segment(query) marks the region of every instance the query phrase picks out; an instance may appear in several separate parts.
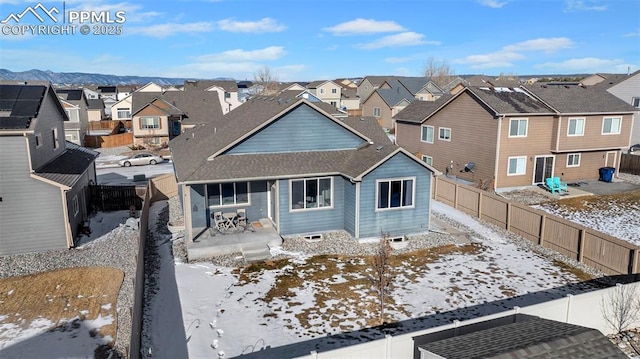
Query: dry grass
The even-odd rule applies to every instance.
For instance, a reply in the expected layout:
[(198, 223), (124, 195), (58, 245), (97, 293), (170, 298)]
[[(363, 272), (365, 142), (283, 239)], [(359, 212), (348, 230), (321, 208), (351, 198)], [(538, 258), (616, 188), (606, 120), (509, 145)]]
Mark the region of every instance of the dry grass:
[(574, 275), (582, 282), (590, 281), (590, 280), (594, 279), (594, 277), (579, 269), (575, 267), (569, 265), (563, 262), (557, 260), (553, 260), (553, 262), (554, 266), (559, 267), (561, 271), (566, 272), (572, 273)]
[[(122, 271), (114, 268), (100, 267), (82, 267), (65, 269), (19, 277), (0, 279), (0, 315), (8, 316), (2, 323), (12, 323), (26, 329), (34, 319), (45, 318), (54, 323), (61, 324), (76, 317), (91, 320), (96, 319), (99, 314), (103, 317), (110, 316), (115, 319), (112, 324), (103, 326), (100, 330), (100, 336), (110, 336), (114, 339), (111, 345), (115, 344), (117, 324), (117, 299), (124, 275)], [(105, 309), (107, 304), (111, 304), (110, 309)]]

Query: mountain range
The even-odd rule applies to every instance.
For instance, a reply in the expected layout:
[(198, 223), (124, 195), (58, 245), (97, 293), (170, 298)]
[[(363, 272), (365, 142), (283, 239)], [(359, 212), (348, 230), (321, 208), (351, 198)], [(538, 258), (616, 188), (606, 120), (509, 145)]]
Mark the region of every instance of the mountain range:
[[(180, 85), (190, 78), (143, 77), (141, 76), (123, 76), (103, 74), (87, 73), (78, 73), (74, 72), (68, 73), (60, 73), (49, 71), (44, 71), (35, 69), (19, 72), (15, 72), (5, 69), (0, 69), (0, 79), (14, 81), (49, 81), (53, 84), (58, 85), (74, 85), (78, 84), (91, 85), (126, 85), (145, 84), (153, 82), (159, 85)], [(227, 79), (229, 78), (219, 78), (218, 80)]]

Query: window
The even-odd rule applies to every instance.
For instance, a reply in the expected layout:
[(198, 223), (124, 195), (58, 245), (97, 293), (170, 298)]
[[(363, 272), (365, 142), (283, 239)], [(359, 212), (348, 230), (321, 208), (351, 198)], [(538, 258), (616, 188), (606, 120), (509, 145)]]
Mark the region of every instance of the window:
[(439, 140), (450, 141), (451, 139), (451, 129), (449, 128), (440, 127), (439, 130)]
[(332, 94), (336, 94), (337, 93), (337, 89), (334, 88), (331, 90)]
[(224, 93), (225, 99), (227, 99), (231, 98), (231, 94), (228, 92), (226, 92)]
[(582, 136), (584, 135), (584, 131), (585, 119), (583, 118), (570, 118), (569, 121), (568, 126), (568, 130), (567, 135), (570, 136)]
[(580, 164), (580, 154), (568, 154), (567, 159), (567, 167), (578, 167)]
[(617, 117), (604, 117), (603, 120), (602, 134), (620, 134), (621, 124), (621, 118)]
[(249, 204), (249, 187), (248, 182), (234, 182), (230, 183), (220, 183), (207, 185), (208, 198), (210, 206), (231, 206), (245, 204)]
[(632, 100), (632, 105), (637, 108), (640, 108), (640, 97), (633, 97)]
[(378, 107), (374, 107), (373, 110), (373, 116), (377, 118), (381, 117), (381, 109)]
[(527, 135), (528, 119), (511, 119), (510, 122), (510, 126), (509, 137), (526, 137)]
[(415, 178), (397, 178), (399, 179), (379, 180), (376, 181), (377, 186), (376, 193), (377, 210), (381, 210), (397, 208), (414, 208), (414, 186)]
[(526, 163), (526, 159), (525, 155), (520, 157), (509, 157), (508, 159), (509, 163), (508, 168), (508, 175), (523, 175), (527, 172), (525, 167)]
[(421, 127), (421, 140), (422, 142), (433, 143), (434, 141), (434, 127), (432, 126), (426, 125)]
[(35, 140), (36, 148), (37, 148), (43, 145), (42, 135), (41, 133), (37, 133), (36, 135), (35, 133)]
[(67, 113), (67, 118), (63, 121), (69, 121), (71, 118), (71, 114), (70, 110), (66, 109), (65, 108), (66, 115)]
[(124, 119), (125, 118), (129, 118), (131, 117), (131, 113), (129, 108), (118, 108), (117, 110), (117, 114), (118, 118)]
[(320, 90), (320, 94), (324, 94), (325, 91), (322, 87)]
[(324, 178), (315, 178), (296, 180), (290, 180), (290, 197), (291, 211), (308, 209), (331, 208), (332, 206), (332, 180), (329, 176)]
[(423, 155), (422, 156), (422, 161), (423, 161), (429, 165), (433, 165), (433, 158), (431, 156)]
[(141, 124), (141, 129), (160, 129), (160, 118), (158, 117), (142, 117), (140, 118)]
[(73, 209), (74, 217), (78, 214), (79, 210), (79, 204), (77, 195), (74, 195), (73, 200)]
[(53, 128), (52, 131), (53, 148), (54, 150), (58, 148), (59, 146), (59, 141), (57, 128)]
[(335, 101), (330, 101), (330, 104), (335, 107), (337, 107), (337, 102)]

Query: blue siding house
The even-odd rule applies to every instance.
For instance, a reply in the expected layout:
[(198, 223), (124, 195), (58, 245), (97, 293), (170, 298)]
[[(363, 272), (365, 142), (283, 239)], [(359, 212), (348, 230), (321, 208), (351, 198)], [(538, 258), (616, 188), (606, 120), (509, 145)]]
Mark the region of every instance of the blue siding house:
[(336, 118), (325, 106), (296, 96), (298, 91), (286, 91), (275, 97), (254, 97), (233, 111), (207, 124), (191, 129), (169, 142), (176, 176), (181, 191), (188, 239), (193, 240), (213, 226), (211, 216), (212, 212), (245, 209), (250, 222), (268, 218), (280, 235), (308, 234), (344, 230), (356, 238), (373, 238), (385, 233), (396, 236), (427, 231), (429, 227), (430, 196), (434, 170), (415, 156), (392, 143), (373, 118)]

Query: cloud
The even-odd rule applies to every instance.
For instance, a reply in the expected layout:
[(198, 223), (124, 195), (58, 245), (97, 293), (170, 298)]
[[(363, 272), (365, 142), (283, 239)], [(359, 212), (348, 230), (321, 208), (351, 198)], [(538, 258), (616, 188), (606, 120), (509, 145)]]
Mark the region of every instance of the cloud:
[(521, 52), (532, 52), (541, 51), (545, 53), (552, 53), (563, 49), (567, 49), (573, 47), (573, 42), (567, 38), (539, 38), (521, 42), (514, 44), (505, 46), (501, 49), (497, 51), (485, 54), (470, 55), (462, 59), (455, 60), (454, 62), (468, 65), (474, 69), (480, 69), (504, 67), (509, 67), (514, 66), (513, 61), (520, 60), (526, 58)]
[(397, 47), (412, 46), (428, 44), (437, 45), (441, 42), (433, 41), (424, 41), (424, 35), (414, 32), (404, 32), (398, 34), (386, 36), (372, 42), (367, 43), (358, 45), (359, 48), (364, 49), (377, 49), (387, 47)]
[(501, 8), (508, 3), (507, 1), (501, 2), (500, 2), (496, 0), (478, 0), (478, 3), (483, 6), (494, 8)]
[(197, 56), (195, 60), (199, 62), (215, 62), (219, 61), (226, 62), (259, 61), (271, 61), (279, 59), (286, 54), (284, 47), (272, 46), (263, 49), (247, 51), (246, 50), (238, 49), (230, 50), (219, 53), (209, 54)]
[(371, 19), (366, 19), (358, 18), (351, 21), (341, 23), (332, 27), (323, 28), (324, 31), (332, 33), (334, 35), (340, 36), (349, 35), (374, 34), (381, 33), (405, 31), (405, 28), (393, 21), (378, 21)]
[(276, 20), (269, 18), (264, 18), (258, 21), (235, 21), (232, 19), (224, 19), (217, 22), (218, 27), (223, 31), (241, 33), (262, 33), (279, 32), (284, 31), (287, 27), (281, 24), (278, 24)]
[(607, 10), (607, 5), (594, 5), (598, 1), (588, 0), (566, 0), (566, 6), (564, 12), (583, 11), (603, 11)]
[(536, 65), (533, 67), (552, 72), (581, 73), (595, 73), (599, 72), (620, 73), (626, 73), (630, 67), (633, 72), (639, 66), (626, 63), (621, 59), (604, 59), (588, 57), (589, 58), (581, 58), (571, 59), (560, 62), (548, 62)]
[(192, 23), (170, 23), (147, 26), (133, 27), (126, 27), (123, 32), (128, 35), (131, 34), (137, 34), (159, 38), (164, 38), (180, 34), (189, 34), (204, 33), (212, 31), (214, 28), (213, 24), (209, 22), (196, 22)]
[(640, 29), (636, 29), (636, 31), (624, 34), (623, 36), (626, 37), (640, 37)]
[(412, 59), (409, 57), (389, 57), (384, 59), (384, 62), (391, 63), (402, 63), (410, 61)]

